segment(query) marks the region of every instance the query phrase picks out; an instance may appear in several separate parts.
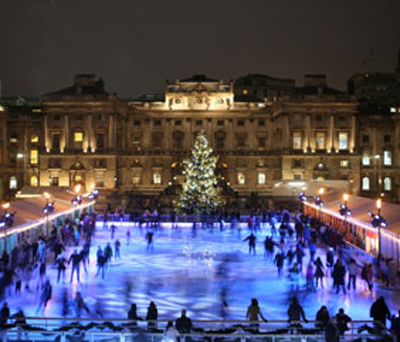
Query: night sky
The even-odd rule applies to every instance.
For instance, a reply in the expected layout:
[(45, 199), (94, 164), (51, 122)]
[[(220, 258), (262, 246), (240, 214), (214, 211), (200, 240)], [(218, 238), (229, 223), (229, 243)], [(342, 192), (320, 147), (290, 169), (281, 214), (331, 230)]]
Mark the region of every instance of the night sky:
[(302, 85), (304, 73), (327, 73), (329, 84), (344, 90), (347, 78), (357, 71), (373, 70), (393, 71), (397, 61), (397, 54), (400, 44), (400, 0), (274, 0), (205, 0), (201, 1), (177, 0), (0, 0), (0, 36), (1, 40), (0, 71), (4, 94), (38, 95), (60, 89), (71, 84), (73, 76), (78, 73), (94, 73), (103, 78), (108, 92), (116, 92), (122, 97), (134, 97), (147, 92), (161, 92), (164, 88), (165, 81), (189, 76), (196, 73), (205, 73), (214, 78), (231, 79), (250, 73), (263, 73), (277, 77), (294, 78), (297, 85)]

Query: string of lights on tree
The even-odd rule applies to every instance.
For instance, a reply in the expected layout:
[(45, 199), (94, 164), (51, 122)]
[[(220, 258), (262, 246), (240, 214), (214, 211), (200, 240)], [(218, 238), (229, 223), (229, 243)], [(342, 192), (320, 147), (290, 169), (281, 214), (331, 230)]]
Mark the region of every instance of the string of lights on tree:
[(183, 214), (194, 214), (198, 215), (215, 213), (224, 203), (217, 190), (218, 177), (215, 173), (218, 157), (213, 155), (213, 151), (209, 144), (204, 132), (201, 132), (197, 137), (189, 158), (183, 161), (183, 173), (185, 177), (179, 199), (176, 205), (177, 212)]

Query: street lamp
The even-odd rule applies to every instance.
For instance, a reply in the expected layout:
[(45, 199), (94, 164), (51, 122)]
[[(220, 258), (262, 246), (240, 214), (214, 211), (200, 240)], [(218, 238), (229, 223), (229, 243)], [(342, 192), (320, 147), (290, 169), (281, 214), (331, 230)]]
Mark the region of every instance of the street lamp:
[(81, 185), (79, 184), (77, 184), (74, 189), (75, 195), (73, 199), (71, 201), (72, 204), (76, 206), (76, 205), (80, 205), (82, 202), (82, 196), (80, 195)]
[(44, 215), (46, 215), (46, 235), (48, 235), (48, 234), (49, 226), (48, 228), (49, 222), (49, 215), (53, 213), (54, 211), (54, 205), (55, 201), (50, 202), (49, 200), (51, 196), (48, 192), (43, 193), (43, 194), (46, 199), (46, 203), (42, 210)]
[(381, 175), (381, 163), (380, 158), (382, 157), (378, 154), (377, 153), (374, 157), (375, 161), (376, 159), (375, 166), (376, 174), (375, 174), (377, 178), (378, 184), (378, 192), (376, 193), (380, 194), (381, 192), (381, 186), (382, 182)]
[(344, 217), (344, 223), (345, 235), (347, 235), (347, 216), (351, 216), (352, 212), (351, 211), (348, 207), (348, 202), (349, 196), (348, 194), (344, 194), (343, 197), (344, 204), (339, 204), (339, 211), (340, 215)]
[(12, 226), (14, 222), (14, 215), (17, 213), (12, 213), (8, 211), (10, 207), (10, 203), (4, 203), (2, 206), (4, 212), (0, 220), (0, 228), (4, 228), (4, 248), (7, 252), (7, 229), (11, 227), (13, 227)]
[(92, 200), (96, 200), (98, 198), (99, 194), (99, 190), (95, 189), (95, 187), (93, 183), (90, 187), (91, 188), (91, 192), (89, 194), (88, 198)]
[(376, 203), (377, 213), (375, 214), (370, 211), (369, 210), (369, 214), (371, 217), (371, 224), (374, 228), (378, 228), (378, 257), (380, 257), (381, 253), (381, 227), (386, 228), (387, 226), (386, 220), (384, 218), (381, 214), (382, 203), (382, 199), (377, 199)]
[(321, 222), (321, 210), (324, 205), (324, 203), (321, 197), (324, 195), (325, 191), (325, 189), (321, 187), (318, 192), (318, 196), (315, 196), (314, 200), (315, 202), (315, 204), (318, 208), (318, 218)]

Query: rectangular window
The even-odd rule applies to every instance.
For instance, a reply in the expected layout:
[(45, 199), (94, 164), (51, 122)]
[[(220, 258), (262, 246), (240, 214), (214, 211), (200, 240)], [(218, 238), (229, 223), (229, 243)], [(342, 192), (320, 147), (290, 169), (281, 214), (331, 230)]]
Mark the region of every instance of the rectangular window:
[(161, 121), (159, 120), (155, 120), (154, 123), (155, 126), (161, 126)]
[(340, 167), (343, 168), (348, 168), (349, 166), (349, 160), (341, 160), (340, 163)]
[(217, 123), (218, 126), (223, 126), (224, 125), (224, 121), (222, 120), (218, 120)]
[(78, 132), (74, 132), (74, 142), (78, 143), (82, 143), (83, 141), (83, 132), (81, 131), (76, 131)]
[(293, 132), (293, 149), (298, 150), (302, 149), (302, 133), (300, 132)]
[(59, 186), (59, 177), (51, 177), (50, 182), (52, 187), (53, 186)]
[(134, 126), (140, 126), (141, 125), (141, 121), (137, 120), (134, 121)]
[(33, 165), (37, 165), (38, 163), (38, 150), (36, 149), (32, 149), (30, 152), (30, 163)]
[(302, 180), (302, 175), (300, 174), (294, 174), (294, 180), (299, 181), (297, 180)]
[(52, 149), (60, 149), (60, 141), (61, 135), (58, 133), (54, 133), (52, 136)]
[(31, 138), (31, 143), (38, 143), (39, 141), (39, 136), (37, 135), (32, 135)]
[(76, 121), (83, 121), (83, 115), (81, 114), (77, 115), (74, 116), (76, 117), (74, 117)]
[(362, 165), (365, 166), (370, 166), (371, 162), (370, 161), (370, 157), (368, 156), (363, 156), (362, 161)]
[(216, 139), (216, 148), (219, 149), (224, 149), (225, 145), (225, 137), (223, 136), (217, 136)]
[(18, 143), (18, 137), (15, 135), (11, 135), (13, 136), (10, 136), (9, 142), (12, 143)]
[(294, 159), (292, 162), (292, 168), (301, 168), (302, 166), (302, 160), (298, 159)]
[(259, 137), (258, 140), (258, 148), (263, 149), (266, 147), (266, 141), (265, 137)]
[(258, 122), (258, 126), (265, 126), (265, 120), (259, 120)]
[(322, 122), (323, 117), (321, 116), (323, 115), (317, 115), (316, 118), (317, 123), (318, 122)]
[(386, 143), (390, 143), (391, 141), (391, 135), (384, 135), (384, 142)]
[(160, 173), (154, 173), (153, 176), (153, 184), (158, 185), (162, 184), (162, 177)]
[(365, 135), (365, 133), (362, 137), (362, 142), (367, 144), (368, 142), (369, 144), (369, 135)]
[(259, 173), (258, 174), (258, 184), (261, 185), (265, 185), (266, 183), (266, 177), (265, 173), (261, 172)]
[(244, 148), (245, 146), (245, 137), (241, 136), (240, 135), (237, 139), (238, 148)]
[(391, 166), (392, 164), (392, 152), (387, 150), (383, 151), (383, 165), (386, 166)]
[(133, 184), (136, 185), (141, 184), (142, 180), (142, 179), (141, 175), (134, 175), (132, 179)]
[(202, 124), (202, 120), (196, 120), (196, 124), (197, 126), (201, 126)]
[(152, 140), (153, 144), (153, 148), (161, 148), (162, 146), (162, 136), (159, 134), (153, 134), (153, 138)]
[(96, 136), (96, 149), (103, 150), (105, 147), (105, 134), (103, 133), (97, 133)]
[(244, 173), (242, 172), (238, 172), (237, 177), (237, 181), (239, 185), (245, 185), (246, 183), (246, 177)]
[(325, 132), (317, 132), (316, 135), (316, 149), (319, 150), (324, 150), (325, 148)]
[(60, 115), (53, 115), (52, 118), (53, 121), (60, 121), (61, 118)]
[(346, 132), (343, 132), (339, 133), (339, 150), (347, 150), (348, 148), (348, 144), (349, 134)]
[(244, 126), (244, 120), (238, 120), (237, 125), (240, 126)]
[(96, 188), (100, 188), (104, 187), (104, 172), (96, 172), (95, 175), (95, 184)]
[(135, 136), (133, 136), (132, 145), (135, 150), (140, 150), (141, 148), (141, 136), (137, 135)]
[(182, 125), (182, 121), (180, 120), (176, 120), (175, 123), (176, 126), (181, 126)]

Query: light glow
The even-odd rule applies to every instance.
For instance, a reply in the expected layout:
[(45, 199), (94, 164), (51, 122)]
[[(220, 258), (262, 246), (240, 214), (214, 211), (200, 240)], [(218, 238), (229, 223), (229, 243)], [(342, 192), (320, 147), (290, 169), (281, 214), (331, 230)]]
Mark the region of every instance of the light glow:
[(383, 200), (379, 199), (376, 201), (376, 205), (377, 209), (381, 209), (382, 205), (382, 201)]

